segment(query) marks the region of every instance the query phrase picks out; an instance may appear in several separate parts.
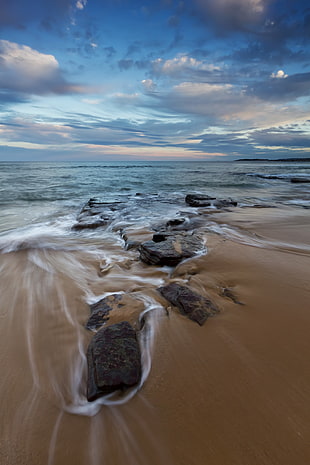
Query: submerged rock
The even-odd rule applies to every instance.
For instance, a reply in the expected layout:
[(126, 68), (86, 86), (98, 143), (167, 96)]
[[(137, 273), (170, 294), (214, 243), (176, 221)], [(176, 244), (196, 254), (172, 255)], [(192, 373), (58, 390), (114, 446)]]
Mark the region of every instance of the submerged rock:
[(85, 218), (81, 219), (75, 224), (71, 227), (75, 230), (90, 229), (95, 229), (99, 227), (103, 226), (107, 224), (107, 219), (99, 217), (96, 217), (92, 218)]
[(200, 325), (204, 324), (208, 317), (212, 316), (220, 310), (207, 298), (193, 291), (188, 287), (174, 283), (168, 285), (158, 289), (162, 296), (166, 298), (170, 303), (177, 307), (182, 314), (187, 316), (190, 319), (196, 322)]
[(199, 207), (210, 206), (211, 204), (210, 200), (214, 200), (217, 198), (206, 195), (200, 194), (187, 194), (185, 198), (185, 202), (189, 205), (195, 207)]
[(166, 228), (170, 228), (179, 227), (180, 225), (184, 225), (185, 221), (186, 223), (186, 218), (173, 218), (175, 219), (168, 220), (166, 223)]
[(192, 257), (197, 253), (203, 250), (204, 244), (202, 238), (197, 235), (178, 234), (172, 235), (168, 234), (164, 234), (161, 236), (155, 238), (156, 242), (154, 240), (146, 242), (140, 245), (139, 249), (140, 253), (140, 259), (144, 262), (151, 265), (166, 266), (174, 266), (181, 262), (184, 259)]
[(234, 206), (234, 207), (238, 205), (237, 201), (235, 201), (231, 199), (219, 199), (214, 202), (214, 206), (216, 206), (218, 208), (222, 208)]
[(88, 372), (87, 401), (93, 401), (102, 396), (118, 390), (123, 390), (139, 383), (141, 376), (141, 354), (135, 331), (127, 321), (122, 322), (109, 326), (98, 331), (91, 341), (87, 352)]
[(119, 305), (119, 302), (122, 296), (121, 294), (114, 294), (109, 296), (108, 296), (91, 305), (90, 306), (91, 315), (86, 323), (85, 327), (90, 330), (95, 330), (103, 325), (109, 318), (109, 314), (115, 307)]

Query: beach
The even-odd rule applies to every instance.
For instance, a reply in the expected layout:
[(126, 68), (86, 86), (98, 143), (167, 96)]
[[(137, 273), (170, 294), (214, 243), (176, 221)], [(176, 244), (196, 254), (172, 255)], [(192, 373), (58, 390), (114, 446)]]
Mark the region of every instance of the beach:
[[(69, 251), (39, 249), (14, 251), (0, 255), (2, 272), (1, 353), (1, 463), (6, 465), (25, 464), (69, 464), (116, 465), (129, 464), (256, 465), (290, 464), (305, 465), (310, 461), (309, 435), (310, 413), (308, 401), (310, 384), (308, 327), (309, 323), (310, 261), (309, 215), (306, 209), (278, 208), (237, 208), (212, 214), (212, 227), (205, 231), (207, 252), (182, 262), (169, 272), (139, 262), (135, 251), (124, 252), (120, 245), (109, 246), (114, 258), (114, 267), (108, 270), (102, 259), (77, 250)], [(150, 346), (151, 368), (145, 383), (133, 397), (122, 405), (103, 405), (95, 412), (88, 409), (81, 400), (86, 393), (85, 352), (91, 337), (84, 328), (89, 312), (84, 296), (87, 289), (98, 295), (107, 292), (119, 292), (120, 288), (126, 293), (143, 294), (145, 303), (149, 297), (155, 306), (156, 313), (153, 338)], [(162, 281), (185, 283), (195, 291), (211, 299), (221, 311), (201, 326), (182, 315), (155, 290)], [(134, 321), (141, 309), (137, 306), (121, 316)], [(223, 296), (223, 289), (229, 289), (231, 294)], [(218, 234), (215, 224), (222, 228), (222, 234)], [(227, 234), (234, 227), (235, 235)]]

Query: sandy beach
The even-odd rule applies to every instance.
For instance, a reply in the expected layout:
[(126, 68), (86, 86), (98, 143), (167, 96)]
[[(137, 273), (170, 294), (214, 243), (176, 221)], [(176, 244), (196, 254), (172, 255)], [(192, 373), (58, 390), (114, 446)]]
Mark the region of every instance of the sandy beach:
[[(215, 222), (240, 228), (248, 239), (248, 244), (209, 232), (207, 236), (208, 253), (179, 264), (171, 276), (170, 281), (186, 282), (191, 288), (213, 300), (221, 311), (201, 327), (169, 307), (169, 317), (163, 311), (158, 319), (150, 374), (141, 390), (126, 404), (118, 406), (103, 406), (98, 414), (91, 417), (67, 413), (63, 407), (70, 399), (69, 382), (82, 384), (76, 388), (83, 391), (86, 375), (83, 366), (81, 379), (75, 378), (68, 367), (80, 349), (85, 351), (90, 338), (83, 326), (88, 310), (82, 295), (90, 281), (96, 291), (117, 290), (116, 275), (109, 272), (98, 278), (99, 263), (88, 261), (74, 279), (61, 268), (70, 258), (62, 255), (62, 262), (50, 252), (45, 254), (45, 271), (39, 253), (33, 262), (31, 273), (23, 275), (28, 258), (26, 250), (1, 255), (1, 291), (2, 301), (0, 339), (1, 394), (0, 461), (2, 465), (104, 465), (293, 465), (307, 465), (310, 461), (310, 410), (309, 405), (310, 383), (309, 355), (310, 241), (310, 218), (307, 210), (267, 209), (245, 208), (213, 215)], [(129, 279), (131, 270), (142, 278), (161, 276), (161, 272), (132, 260), (127, 265), (127, 280), (117, 282), (125, 291), (141, 289), (167, 307), (167, 301), (157, 294), (154, 285)], [(26, 288), (39, 280), (43, 283), (29, 301)], [(221, 294), (224, 288), (230, 289), (237, 303)], [(57, 313), (55, 306), (66, 308), (70, 316)], [(57, 265), (52, 279), (48, 269), (52, 262)]]

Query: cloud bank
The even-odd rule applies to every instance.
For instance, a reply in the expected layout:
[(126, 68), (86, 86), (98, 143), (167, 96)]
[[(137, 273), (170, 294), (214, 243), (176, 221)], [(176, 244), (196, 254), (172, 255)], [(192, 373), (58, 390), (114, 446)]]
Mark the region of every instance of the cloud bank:
[(83, 91), (82, 87), (78, 86), (67, 81), (64, 76), (55, 57), (54, 56), (41, 53), (25, 45), (21, 45), (5, 40), (0, 40), (0, 90), (3, 100), (9, 100), (10, 96), (14, 96), (24, 98), (28, 95), (64, 94), (71, 93), (79, 93)]

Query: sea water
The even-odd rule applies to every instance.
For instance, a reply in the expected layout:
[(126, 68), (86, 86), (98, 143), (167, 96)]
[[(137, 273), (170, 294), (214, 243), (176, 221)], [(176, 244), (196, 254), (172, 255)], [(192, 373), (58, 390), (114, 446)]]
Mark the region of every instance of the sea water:
[(90, 198), (94, 197), (107, 202), (120, 202), (128, 207), (126, 211), (122, 208), (121, 218), (130, 221), (147, 221), (163, 214), (172, 214), (184, 205), (184, 198), (187, 193), (198, 192), (222, 198), (232, 197), (240, 203), (247, 205), (262, 203), (295, 205), (306, 208), (310, 206), (310, 183), (292, 183), (291, 178), (310, 179), (310, 162), (289, 163), (271, 162), (199, 162), (195, 161), (149, 162), (70, 162), (56, 163), (40, 162), (0, 162), (0, 203), (1, 207), (0, 228), (2, 234), (17, 229), (37, 226), (43, 230), (48, 226), (55, 234), (57, 229), (68, 232), (80, 207)]

